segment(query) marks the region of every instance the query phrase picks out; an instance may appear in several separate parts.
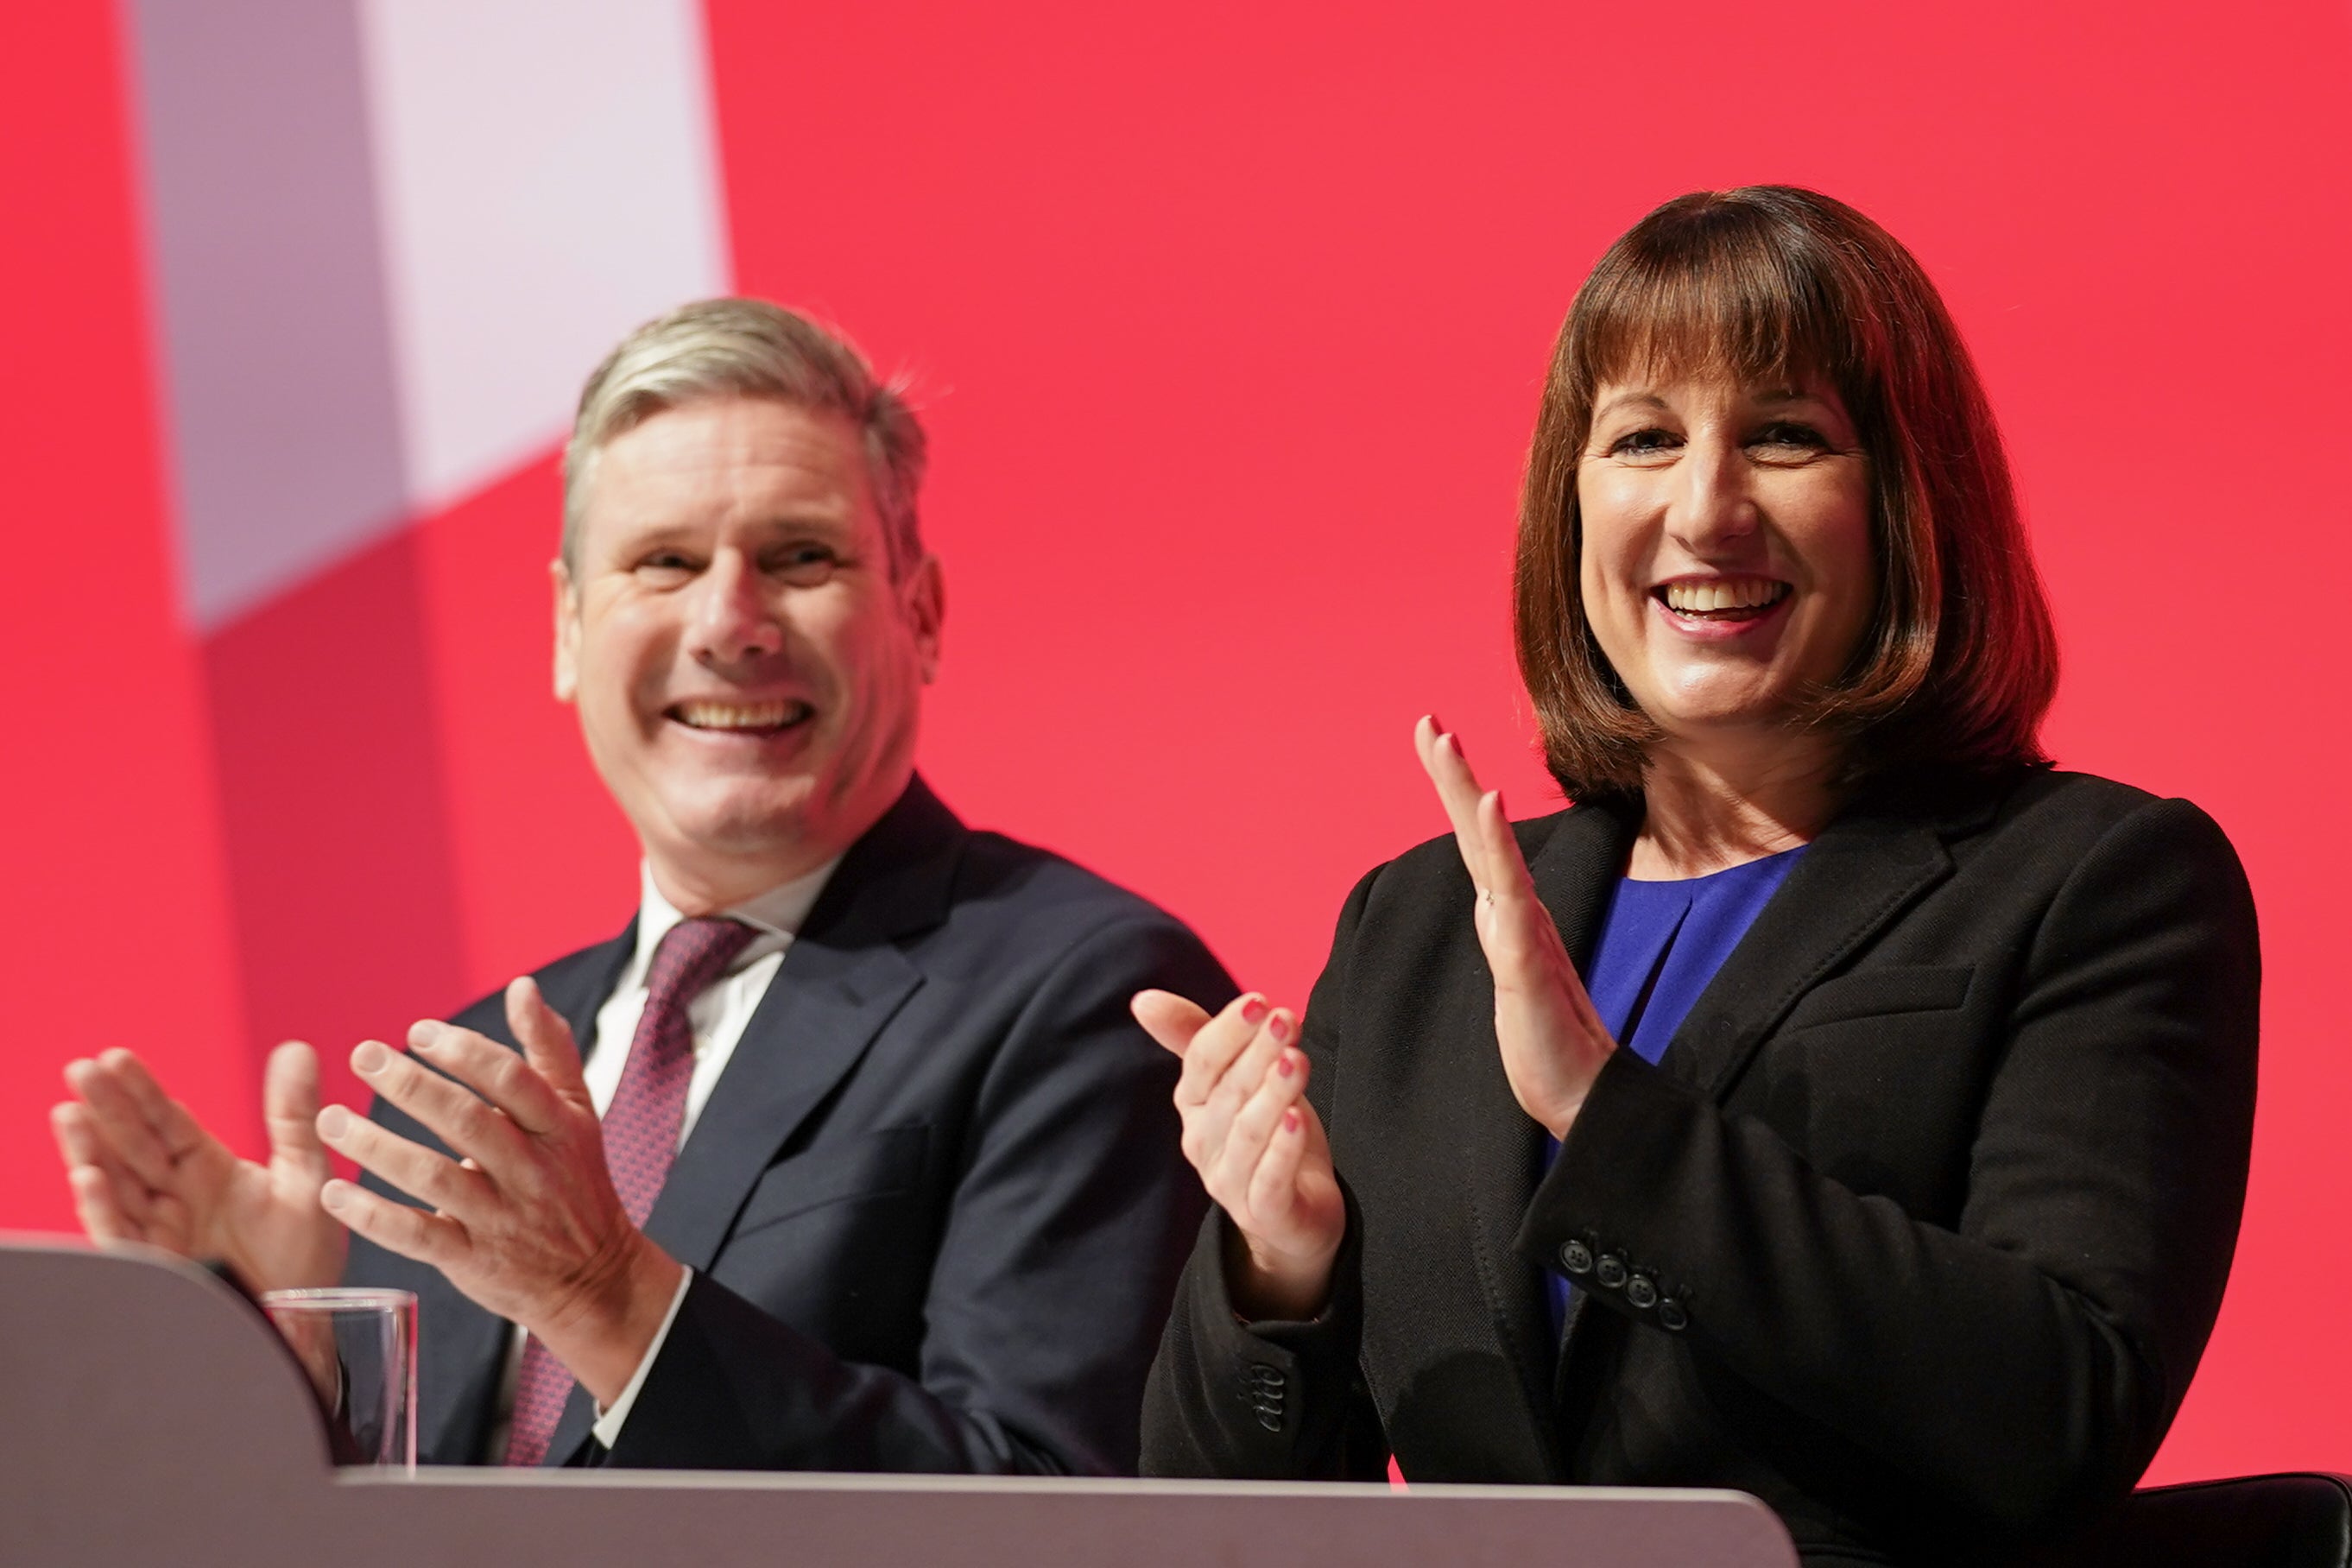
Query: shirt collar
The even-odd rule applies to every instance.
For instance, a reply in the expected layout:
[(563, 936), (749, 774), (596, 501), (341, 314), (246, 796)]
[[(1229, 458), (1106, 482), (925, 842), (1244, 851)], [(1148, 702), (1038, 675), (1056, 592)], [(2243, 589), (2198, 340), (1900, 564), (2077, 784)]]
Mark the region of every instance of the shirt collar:
[[(842, 858), (838, 856), (814, 869), (719, 912), (751, 927), (756, 935), (725, 971), (731, 974), (788, 946), (812, 909)], [(657, 889), (647, 862), (640, 862), (641, 899), (635, 952), (615, 990), (643, 986), (659, 942), (685, 917)]]

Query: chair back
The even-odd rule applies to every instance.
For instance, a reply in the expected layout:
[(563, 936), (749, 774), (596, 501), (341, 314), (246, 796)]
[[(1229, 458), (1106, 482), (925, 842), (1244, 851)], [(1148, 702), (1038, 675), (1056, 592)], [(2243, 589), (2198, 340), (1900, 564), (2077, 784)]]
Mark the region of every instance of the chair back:
[(2079, 1559), (2084, 1568), (2352, 1568), (2352, 1478), (2312, 1472), (2227, 1479), (2144, 1489), (2132, 1494), (2099, 1534), (2095, 1548)]

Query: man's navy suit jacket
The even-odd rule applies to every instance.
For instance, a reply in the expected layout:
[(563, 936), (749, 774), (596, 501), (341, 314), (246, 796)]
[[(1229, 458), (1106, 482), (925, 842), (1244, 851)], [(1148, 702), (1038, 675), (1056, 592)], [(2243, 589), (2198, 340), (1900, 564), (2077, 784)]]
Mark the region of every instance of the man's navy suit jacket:
[[(1215, 1009), (1234, 994), (1224, 971), (1185, 926), (1145, 901), (1047, 852), (964, 826), (919, 780), (842, 861), (793, 942), (678, 1155), (645, 1228), (695, 1277), (614, 1447), (605, 1455), (593, 1440), (591, 1398), (576, 1386), (549, 1448), (548, 1464), (1098, 1474), (1134, 1473), (1144, 1378), (1206, 1198), (1181, 1154), (1171, 1096), (1179, 1065), (1130, 1020), (1128, 997), (1146, 985), (1171, 989)], [(481, 1461), (511, 1327), (459, 1294), (438, 1272), (354, 1239), (349, 1280), (411, 1289), (420, 1296), (419, 1450), (427, 1464)], [(538, 972), (541, 990), (587, 1052), (628, 1045), (594, 1040), (594, 1017), (635, 948), (635, 927)], [(454, 1020), (512, 1046), (498, 996)], [(431, 1147), (436, 1139), (382, 1102), (375, 1119)]]

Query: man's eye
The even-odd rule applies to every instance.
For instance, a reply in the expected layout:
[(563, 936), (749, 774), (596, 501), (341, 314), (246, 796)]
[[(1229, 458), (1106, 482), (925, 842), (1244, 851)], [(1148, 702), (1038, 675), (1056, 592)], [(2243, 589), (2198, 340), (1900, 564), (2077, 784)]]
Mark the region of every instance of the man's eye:
[(1637, 456), (1656, 454), (1671, 450), (1677, 443), (1676, 437), (1665, 430), (1652, 427), (1628, 433), (1616, 438), (1608, 448), (1609, 454)]
[(638, 571), (664, 574), (674, 574), (694, 571), (694, 563), (683, 553), (674, 551), (659, 551), (642, 557), (638, 563)]
[(812, 585), (827, 580), (839, 564), (839, 557), (831, 547), (814, 543), (790, 546), (771, 558), (771, 569), (793, 585)]

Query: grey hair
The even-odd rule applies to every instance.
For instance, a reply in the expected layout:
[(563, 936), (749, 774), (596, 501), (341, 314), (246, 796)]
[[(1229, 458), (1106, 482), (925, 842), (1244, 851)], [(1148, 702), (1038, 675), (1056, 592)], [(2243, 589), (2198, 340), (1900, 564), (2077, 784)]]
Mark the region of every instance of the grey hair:
[(863, 354), (844, 337), (793, 311), (754, 298), (719, 298), (687, 304), (636, 329), (610, 353), (584, 385), (563, 459), (564, 501), (562, 561), (576, 581), (578, 541), (590, 485), (602, 450), (611, 440), (662, 411), (701, 399), (731, 395), (774, 399), (811, 412), (838, 414), (858, 431), (865, 454), (869, 489), (885, 533), (892, 578), (898, 579), (922, 559), (917, 500), (927, 461), (927, 437), (901, 387), (879, 381)]

